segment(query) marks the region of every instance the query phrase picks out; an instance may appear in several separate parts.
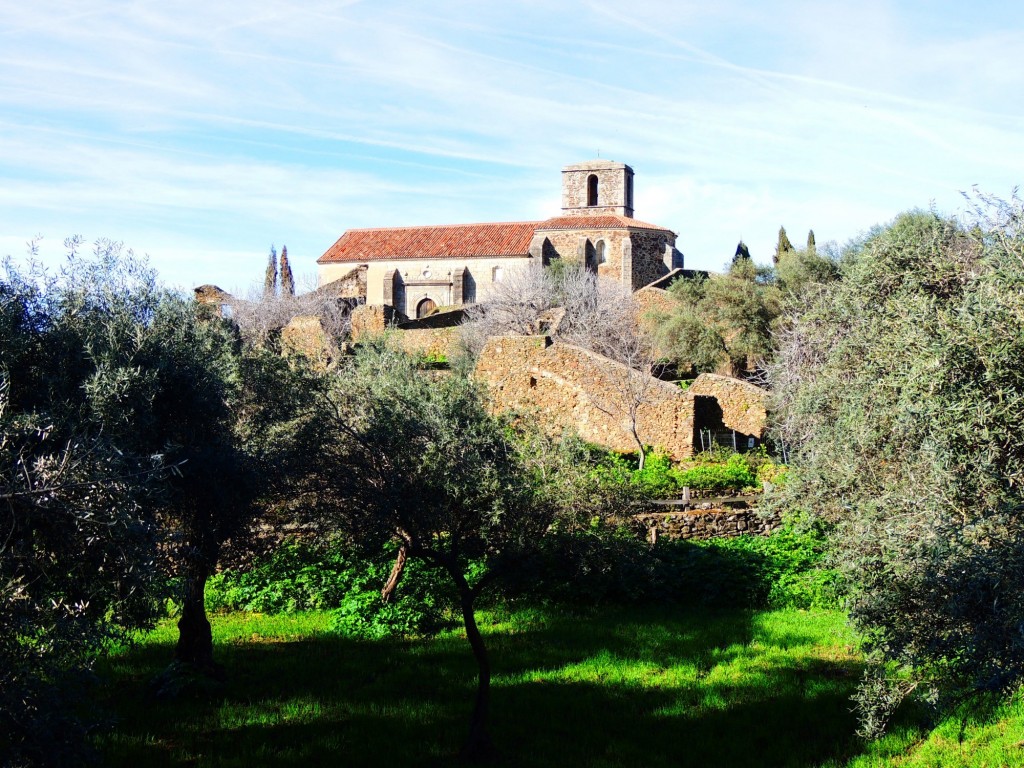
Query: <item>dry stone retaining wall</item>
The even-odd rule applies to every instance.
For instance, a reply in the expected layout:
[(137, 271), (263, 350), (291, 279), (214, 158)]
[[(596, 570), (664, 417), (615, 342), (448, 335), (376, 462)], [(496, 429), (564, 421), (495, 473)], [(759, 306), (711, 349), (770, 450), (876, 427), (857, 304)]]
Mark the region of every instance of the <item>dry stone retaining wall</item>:
[(706, 539), (716, 537), (732, 537), (742, 535), (767, 535), (780, 528), (782, 524), (781, 519), (778, 515), (762, 516), (754, 509), (741, 509), (739, 510), (696, 510), (664, 513), (654, 512), (637, 515), (633, 518), (634, 528), (649, 539), (663, 537), (674, 539)]

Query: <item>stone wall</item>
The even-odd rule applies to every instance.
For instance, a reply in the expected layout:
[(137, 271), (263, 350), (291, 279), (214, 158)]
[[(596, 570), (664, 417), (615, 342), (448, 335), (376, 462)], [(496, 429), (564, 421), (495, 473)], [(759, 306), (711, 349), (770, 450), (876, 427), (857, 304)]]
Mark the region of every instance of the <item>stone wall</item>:
[[(562, 172), (562, 208), (565, 213), (571, 215), (597, 215), (607, 213), (623, 214), (629, 216), (633, 216), (632, 188), (634, 172), (629, 166), (611, 161), (593, 161), (566, 166)], [(588, 181), (591, 175), (596, 176), (598, 181), (598, 193), (597, 206), (588, 206)]]
[[(650, 230), (637, 230), (631, 232), (630, 236), (632, 256), (631, 283), (631, 289), (636, 290), (665, 275), (670, 271), (671, 266), (666, 264), (666, 249), (674, 246), (675, 238), (670, 233)], [(671, 262), (671, 256), (667, 257)]]
[(316, 289), (316, 293), (337, 298), (366, 299), (367, 295), (367, 277), (369, 269), (368, 265), (362, 263), (331, 282), (322, 285)]
[(692, 510), (684, 512), (651, 512), (633, 516), (632, 523), (636, 530), (650, 541), (663, 537), (673, 539), (706, 539), (716, 537), (732, 537), (746, 534), (753, 535), (768, 535), (782, 526), (781, 518), (777, 514), (763, 517), (754, 509), (718, 510)]
[(544, 336), (504, 336), (489, 339), (477, 362), (476, 375), (487, 384), (493, 407), (499, 411), (516, 411), (537, 419), (542, 426), (553, 432), (572, 429), (585, 440), (619, 451), (635, 451), (637, 447), (630, 433), (631, 418), (628, 413), (626, 389), (642, 390), (644, 401), (637, 410), (638, 431), (644, 443), (661, 448), (678, 461), (693, 454), (693, 398), (675, 386), (638, 372), (609, 359), (576, 346), (555, 342)]
[(305, 356), (313, 365), (322, 369), (329, 369), (336, 363), (340, 355), (338, 347), (324, 328), (320, 318), (316, 316), (296, 316), (281, 330), (281, 345), (286, 354)]
[[(400, 318), (391, 307), (383, 306), (362, 305), (354, 309), (352, 315), (352, 340), (356, 343), (378, 336), (389, 330), (392, 332), (392, 338), (408, 353), (450, 359), (456, 351), (458, 343), (458, 325), (450, 325), (446, 327), (422, 327), (431, 323), (421, 321), (409, 321), (399, 324)], [(462, 312), (455, 312), (451, 314), (462, 317)], [(408, 325), (413, 327), (403, 329), (400, 325)]]
[(689, 394), (695, 397), (702, 396), (715, 398), (722, 411), (722, 422), (728, 428), (740, 433), (762, 439), (767, 419), (767, 392), (752, 384), (731, 377), (705, 373), (697, 377), (688, 390)]
[[(465, 258), (417, 259), (413, 258), (373, 261), (367, 264), (366, 304), (381, 305), (389, 303), (385, 298), (385, 279), (389, 272), (397, 269), (401, 288), (399, 311), (414, 316), (417, 303), (424, 298), (431, 298), (437, 306), (448, 306), (462, 302), (471, 303), (485, 299), (492, 289), (495, 282), (509, 276), (513, 271), (531, 269), (534, 260), (528, 257), (499, 257), (476, 256)], [(361, 264), (352, 262), (321, 264), (318, 271), (320, 286), (325, 285), (347, 275)], [(463, 269), (461, 285), (456, 286), (456, 275)]]

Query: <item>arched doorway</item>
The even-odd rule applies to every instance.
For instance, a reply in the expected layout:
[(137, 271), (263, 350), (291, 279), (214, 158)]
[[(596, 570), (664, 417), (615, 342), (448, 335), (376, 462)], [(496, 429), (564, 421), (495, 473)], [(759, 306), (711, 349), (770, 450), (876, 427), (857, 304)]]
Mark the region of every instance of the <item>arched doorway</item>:
[(436, 308), (436, 304), (431, 298), (425, 298), (417, 304), (416, 315), (417, 319), (424, 318), (433, 312)]

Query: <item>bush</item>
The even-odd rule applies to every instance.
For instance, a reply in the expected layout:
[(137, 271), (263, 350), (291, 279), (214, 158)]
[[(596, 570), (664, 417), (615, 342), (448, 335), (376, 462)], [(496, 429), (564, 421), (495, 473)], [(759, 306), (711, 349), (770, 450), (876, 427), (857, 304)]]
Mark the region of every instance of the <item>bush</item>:
[(688, 487), (699, 490), (719, 492), (729, 490), (737, 491), (750, 487), (758, 487), (757, 477), (751, 470), (749, 463), (739, 454), (732, 454), (724, 464), (700, 464), (692, 468), (676, 472), (676, 481), (679, 487)]
[(708, 607), (770, 607), (829, 608), (838, 606), (836, 573), (823, 568), (825, 538), (820, 532), (789, 525), (767, 537), (747, 536), (691, 542), (662, 539), (653, 548), (628, 529), (595, 525), (590, 531), (551, 536), (536, 559), (524, 564), (514, 580), (506, 580), (501, 586), (503, 596), (520, 599), (583, 604), (655, 602)]
[(702, 454), (695, 459), (695, 465), (686, 469), (678, 468), (667, 455), (653, 450), (647, 457), (642, 471), (635, 468), (633, 455), (593, 449), (591, 454), (595, 467), (592, 473), (596, 484), (616, 484), (628, 487), (642, 498), (666, 498), (678, 495), (684, 487), (711, 492), (738, 491), (748, 488), (761, 488), (764, 481), (782, 482), (785, 467), (774, 463), (764, 450), (742, 454), (721, 450)]
[(392, 602), (382, 603), (380, 591), (387, 579), (396, 553), (393, 547), (386, 548), (378, 557), (369, 560), (359, 556), (348, 546), (340, 542), (317, 546), (294, 540), (286, 540), (277, 550), (245, 571), (224, 571), (210, 579), (206, 593), (208, 611), (233, 610), (274, 613), (308, 610), (336, 610), (330, 628), (344, 635), (374, 639), (392, 635), (432, 633), (447, 625), (455, 602), (444, 594), (437, 596), (429, 570), (420, 562), (408, 561)]

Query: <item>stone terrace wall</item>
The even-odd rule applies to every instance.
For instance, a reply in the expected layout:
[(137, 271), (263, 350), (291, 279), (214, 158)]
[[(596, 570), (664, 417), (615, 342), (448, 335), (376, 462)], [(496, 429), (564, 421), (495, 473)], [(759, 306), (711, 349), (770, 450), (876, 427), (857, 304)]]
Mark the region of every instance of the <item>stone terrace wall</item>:
[[(515, 410), (536, 415), (542, 426), (554, 432), (571, 427), (585, 440), (619, 451), (637, 450), (629, 430), (629, 420), (621, 405), (623, 398), (618, 395), (627, 376), (642, 377), (647, 402), (640, 406), (638, 417), (639, 433), (645, 443), (662, 448), (678, 461), (693, 454), (693, 397), (673, 385), (633, 371), (614, 361), (576, 346), (552, 342), (545, 336), (504, 336), (489, 339), (477, 362), (476, 375), (488, 385), (493, 407), (499, 411)], [(602, 408), (613, 410), (611, 415)]]
[(710, 396), (716, 398), (722, 410), (724, 426), (744, 434), (762, 438), (767, 420), (767, 392), (752, 384), (731, 377), (705, 373), (696, 378), (688, 391), (692, 396)]
[(738, 510), (725, 510), (695, 511), (664, 513), (646, 513), (634, 516), (633, 524), (637, 531), (649, 539), (663, 537), (674, 539), (706, 539), (714, 537), (729, 537), (747, 534), (756, 535), (767, 535), (781, 527), (781, 518), (777, 515), (763, 517), (754, 509), (742, 509)]

